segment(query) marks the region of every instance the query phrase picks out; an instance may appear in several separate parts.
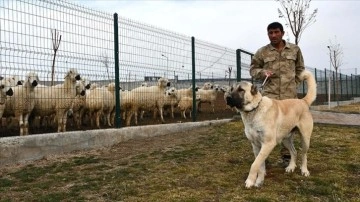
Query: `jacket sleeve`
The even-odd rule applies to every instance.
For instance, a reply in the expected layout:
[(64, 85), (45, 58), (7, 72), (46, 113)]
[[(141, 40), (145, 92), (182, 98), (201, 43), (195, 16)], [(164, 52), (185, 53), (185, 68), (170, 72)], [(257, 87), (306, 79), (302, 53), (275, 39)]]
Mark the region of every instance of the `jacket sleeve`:
[(264, 74), (263, 73), (264, 61), (261, 55), (261, 51), (259, 49), (252, 58), (250, 68), (250, 74), (253, 78), (257, 80), (261, 80), (265, 78)]
[(303, 56), (300, 47), (297, 53), (296, 65), (295, 69), (296, 73), (296, 79), (295, 77), (296, 83), (298, 86), (301, 82), (300, 78), (299, 77), (299, 76), (304, 69), (305, 69)]

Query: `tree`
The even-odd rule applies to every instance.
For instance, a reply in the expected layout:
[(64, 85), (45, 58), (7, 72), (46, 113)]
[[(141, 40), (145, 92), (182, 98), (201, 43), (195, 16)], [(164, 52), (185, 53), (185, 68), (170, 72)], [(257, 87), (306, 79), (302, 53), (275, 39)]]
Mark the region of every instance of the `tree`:
[(335, 92), (337, 100), (338, 100), (339, 96), (338, 92), (339, 88), (338, 72), (339, 68), (343, 65), (343, 51), (341, 46), (340, 43), (337, 42), (336, 36), (335, 35), (335, 40), (333, 41), (330, 40), (330, 46), (328, 46), (329, 50), (330, 58), (331, 65), (334, 67), (335, 71), (335, 79), (336, 85)]
[(55, 28), (54, 33), (52, 29), (51, 31), (52, 41), (53, 48), (52, 46), (54, 52), (52, 65), (51, 76), (51, 86), (55, 85), (55, 61), (57, 53), (58, 50), (60, 45), (61, 39), (62, 36), (58, 34), (60, 33), (58, 32)]
[(107, 75), (109, 80), (110, 80), (109, 67), (109, 61), (110, 63), (108, 55), (105, 53), (104, 52), (101, 56), (102, 60), (101, 61), (104, 65), (107, 71)]
[(291, 31), (295, 38), (295, 43), (297, 46), (299, 42), (302, 34), (305, 29), (316, 21), (316, 17), (318, 10), (319, 9), (315, 9), (311, 12), (313, 13), (309, 13), (308, 14), (311, 1), (312, 0), (274, 0), (279, 2), (281, 6), (282, 9), (278, 8), (279, 17), (284, 18), (286, 23), (284, 24), (288, 27), (290, 27)]

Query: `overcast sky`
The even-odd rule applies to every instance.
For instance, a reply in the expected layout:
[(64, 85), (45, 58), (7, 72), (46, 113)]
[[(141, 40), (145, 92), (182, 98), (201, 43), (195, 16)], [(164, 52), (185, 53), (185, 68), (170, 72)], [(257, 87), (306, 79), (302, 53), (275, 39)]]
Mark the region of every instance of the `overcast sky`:
[[(121, 0), (78, 0), (73, 2), (96, 10), (100, 10), (109, 13), (116, 13), (120, 16), (178, 33), (194, 37), (209, 42), (234, 49), (242, 48), (251, 52), (255, 52), (260, 47), (269, 43), (267, 36), (266, 29), (267, 25), (274, 21), (278, 21), (285, 25), (284, 20), (279, 18), (277, 10), (280, 6), (278, 2), (269, 0), (265, 1), (252, 1), (248, 0), (226, 1), (189, 1), (133, 0), (129, 1)], [(360, 25), (357, 23), (360, 19), (360, 1), (354, 0), (343, 0), (335, 1), (313, 0), (311, 4), (309, 12), (318, 7), (318, 13), (316, 18), (316, 22), (305, 30), (300, 41), (299, 45), (302, 50), (306, 66), (322, 69), (329, 68), (329, 50), (326, 46), (330, 45), (330, 41), (339, 43), (344, 51), (343, 64), (340, 68), (342, 73), (351, 74), (360, 74), (360, 59), (359, 52), (360, 42), (358, 35), (360, 32)], [(295, 42), (290, 32), (290, 42)], [(291, 31), (285, 28), (285, 32)]]

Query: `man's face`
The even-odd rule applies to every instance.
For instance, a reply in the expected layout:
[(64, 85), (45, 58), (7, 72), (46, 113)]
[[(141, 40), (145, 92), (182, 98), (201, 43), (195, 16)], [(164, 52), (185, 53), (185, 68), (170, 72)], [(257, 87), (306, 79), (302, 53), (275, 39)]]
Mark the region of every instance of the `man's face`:
[(282, 40), (282, 38), (284, 34), (284, 32), (281, 32), (280, 28), (275, 28), (277, 29), (269, 29), (268, 32), (268, 36), (271, 43), (271, 44), (275, 45), (279, 44)]

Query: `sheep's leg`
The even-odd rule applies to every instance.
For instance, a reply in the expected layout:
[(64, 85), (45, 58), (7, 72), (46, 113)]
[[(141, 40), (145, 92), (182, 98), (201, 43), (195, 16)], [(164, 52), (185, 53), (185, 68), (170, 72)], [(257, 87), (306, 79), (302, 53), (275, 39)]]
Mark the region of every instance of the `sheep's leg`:
[[(143, 109), (140, 113), (140, 120), (143, 120), (143, 118), (145, 111)], [(135, 116), (137, 116), (137, 112), (135, 112)]]
[(110, 119), (111, 113), (112, 112), (108, 112), (106, 116), (107, 116), (107, 122), (108, 126), (112, 127), (110, 126), (112, 126), (111, 121), (111, 117)]
[(175, 106), (171, 105), (171, 115), (174, 120), (174, 107)]
[(183, 116), (185, 120), (186, 118), (186, 110), (182, 110), (184, 111), (181, 111), (181, 112)]
[(63, 117), (62, 128), (62, 132), (66, 132), (67, 117), (67, 114), (64, 114)]
[(30, 133), (28, 132), (29, 126), (29, 119), (30, 113), (26, 113), (24, 119), (24, 135), (28, 135)]
[(159, 107), (158, 111), (159, 109), (159, 113), (161, 118), (161, 122), (164, 123), (165, 123), (163, 116), (163, 108), (161, 107)]
[(23, 118), (23, 114), (19, 114), (15, 116), (18, 118), (20, 131), (20, 136), (23, 136), (24, 134), (24, 125)]
[[(135, 111), (134, 109), (133, 115), (134, 113), (135, 125), (138, 125), (138, 111), (139, 111), (137, 108)], [(142, 112), (144, 112), (143, 110)], [(130, 118), (130, 120), (131, 120), (131, 119)]]
[(100, 111), (98, 111), (95, 113), (96, 119), (96, 124), (97, 128), (101, 129), (100, 128), (100, 113), (101, 115)]
[(129, 126), (130, 126), (131, 119), (134, 113), (133, 110), (129, 110), (128, 112), (127, 110), (126, 121), (126, 125)]
[(60, 113), (58, 112), (55, 117), (57, 118), (58, 124), (58, 128), (57, 132), (62, 132), (63, 126), (63, 119), (64, 113)]

